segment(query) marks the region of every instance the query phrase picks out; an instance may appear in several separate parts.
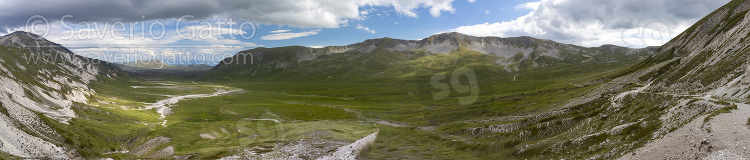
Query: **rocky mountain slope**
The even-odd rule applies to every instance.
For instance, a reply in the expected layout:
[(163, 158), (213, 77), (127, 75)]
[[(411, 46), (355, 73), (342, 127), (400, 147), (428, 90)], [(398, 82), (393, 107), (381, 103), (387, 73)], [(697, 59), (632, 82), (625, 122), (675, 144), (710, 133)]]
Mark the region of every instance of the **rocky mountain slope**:
[(105, 62), (82, 57), (74, 54), (60, 45), (46, 40), (34, 34), (23, 32), (16, 32), (0, 37), (0, 104), (0, 130), (4, 133), (0, 134), (0, 151), (19, 157), (36, 158), (67, 159), (76, 152), (61, 146), (63, 138), (45, 123), (45, 119), (50, 118), (60, 123), (65, 123), (72, 118), (77, 118), (76, 113), (70, 108), (78, 103), (87, 103), (89, 95), (96, 94), (88, 85), (93, 81), (104, 78), (115, 78), (124, 74), (112, 64)]
[(521, 141), (510, 141), (516, 154), (525, 156), (532, 159), (557, 159), (562, 158), (589, 159), (745, 159), (750, 156), (746, 140), (750, 131), (750, 105), (746, 104), (750, 101), (750, 85), (748, 54), (750, 43), (746, 40), (750, 31), (750, 19), (747, 13), (750, 8), (750, 2), (743, 0), (734, 0), (710, 14), (676, 37), (656, 50), (654, 54), (632, 66), (625, 67), (603, 78), (581, 83), (592, 87), (585, 95), (570, 99), (567, 103), (554, 110), (533, 114), (532, 118), (519, 122), (507, 121), (510, 116), (473, 122), (472, 124), (481, 124), (487, 121), (506, 121), (507, 124), (478, 127), (470, 131), (489, 136), (511, 133), (519, 136), (506, 136), (511, 139), (519, 138)]
[[(672, 104), (669, 111), (663, 117), (663, 125), (674, 127), (671, 132), (656, 135), (656, 139), (623, 159), (639, 159), (666, 158), (689, 159), (697, 158), (712, 159), (742, 159), (750, 157), (750, 151), (747, 146), (746, 142), (750, 117), (747, 104), (750, 100), (750, 66), (749, 59), (750, 43), (747, 39), (750, 32), (750, 15), (747, 14), (750, 9), (750, 2), (743, 0), (734, 0), (704, 18), (675, 38), (661, 47), (649, 60), (643, 62), (640, 71), (628, 76), (623, 76), (619, 80), (629, 80), (652, 84), (642, 89), (645, 94), (669, 95)], [(704, 103), (703, 107), (695, 107), (690, 103)], [(676, 119), (682, 119), (684, 125), (679, 124), (675, 125)], [(669, 150), (655, 149), (662, 147), (673, 148)], [(718, 101), (728, 101), (725, 103), (714, 103)], [(684, 115), (694, 116), (688, 118)]]
[(672, 40), (664, 45), (655, 56), (654, 62), (669, 63), (659, 69), (660, 74), (652, 74), (642, 77), (641, 80), (654, 80), (654, 85), (649, 90), (680, 94), (703, 93), (715, 95), (720, 97), (740, 100), (744, 101), (748, 99), (748, 88), (747, 84), (750, 80), (747, 61), (750, 42), (745, 41), (750, 33), (750, 19), (746, 18), (747, 12), (750, 8), (750, 3), (742, 1), (733, 1), (712, 13)]
[(454, 63), (449, 66), (460, 66), (472, 64), (476, 64), (499, 70), (512, 71), (548, 66), (556, 64), (576, 64), (584, 62), (592, 62), (607, 63), (637, 59), (650, 55), (656, 48), (634, 49), (610, 45), (590, 48), (553, 42), (529, 37), (502, 38), (498, 37), (476, 37), (453, 32), (434, 35), (421, 40), (405, 40), (386, 38), (367, 40), (363, 42), (344, 46), (332, 46), (321, 48), (312, 48), (297, 46), (273, 48), (259, 48), (243, 51), (234, 56), (224, 60), (205, 76), (209, 78), (223, 77), (229, 79), (233, 77), (238, 79), (253, 78), (266, 78), (270, 77), (300, 79), (335, 79), (346, 80), (367, 78), (400, 77), (411, 74), (420, 69), (440, 70), (434, 66), (446, 66), (439, 63)]

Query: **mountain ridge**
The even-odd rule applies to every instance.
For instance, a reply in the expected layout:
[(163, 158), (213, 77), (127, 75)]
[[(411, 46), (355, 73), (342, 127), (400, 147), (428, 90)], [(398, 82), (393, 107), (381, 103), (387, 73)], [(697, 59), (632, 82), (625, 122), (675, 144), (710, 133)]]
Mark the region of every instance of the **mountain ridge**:
[[(388, 37), (364, 40), (364, 41), (352, 44), (340, 46), (328, 46), (320, 48), (313, 48), (302, 46), (284, 46), (287, 47), (301, 47), (299, 54), (311, 54), (312, 57), (299, 58), (298, 61), (310, 60), (321, 54), (343, 53), (350, 51), (358, 51), (368, 53), (378, 48), (382, 48), (391, 51), (403, 51), (419, 49), (424, 49), (432, 53), (442, 53), (446, 54), (459, 49), (464, 41), (472, 43), (463, 45), (470, 45), (465, 47), (470, 47), (475, 43), (496, 45), (519, 46), (519, 48), (530, 48), (541, 43), (549, 43), (559, 45), (566, 45), (587, 48), (618, 48), (623, 49), (627, 48), (610, 44), (606, 44), (596, 47), (585, 47), (555, 42), (551, 40), (533, 38), (529, 36), (511, 37), (506, 38), (493, 36), (480, 37), (468, 35), (456, 32), (449, 32), (436, 34), (420, 40), (412, 40), (394, 39)], [(498, 48), (483, 48), (477, 51), (486, 54), (493, 54)], [(644, 47), (639, 49), (650, 48), (654, 48), (659, 46)], [(246, 52), (254, 50), (250, 49), (240, 52)], [(506, 56), (513, 56), (516, 52)], [(638, 48), (629, 48), (636, 50)], [(283, 48), (281, 47), (273, 47), (276, 48)], [(528, 55), (528, 52), (523, 53)], [(443, 47), (438, 46), (443, 45)]]
[[(636, 49), (611, 45), (604, 45), (597, 47), (584, 47), (528, 37), (513, 37), (509, 38), (491, 37), (477, 37), (454, 32), (437, 34), (421, 40), (404, 40), (388, 38), (370, 39), (358, 43), (341, 46), (331, 46), (320, 48), (312, 48), (300, 46), (293, 46), (270, 48), (258, 48), (242, 51), (236, 55), (223, 60), (210, 71), (204, 78), (208, 77), (217, 72), (227, 72), (221, 74), (252, 74), (248, 77), (256, 77), (260, 75), (254, 73), (273, 72), (297, 68), (315, 68), (305, 65), (315, 65), (325, 67), (320, 64), (339, 60), (339, 64), (330, 63), (329, 69), (339, 68), (342, 63), (361, 63), (352, 61), (351, 58), (370, 57), (359, 60), (363, 63), (377, 64), (372, 74), (377, 74), (403, 63), (426, 57), (446, 55), (450, 56), (453, 53), (472, 53), (467, 56), (486, 60), (485, 64), (492, 67), (497, 67), (490, 64), (504, 67), (506, 71), (513, 71), (541, 66), (546, 66), (556, 62), (572, 63), (594, 59), (598, 61), (603, 57), (612, 57), (617, 61), (615, 57), (638, 58), (651, 54), (658, 47), (648, 47), (640, 49)], [(454, 60), (468, 58), (460, 56), (452, 56)], [(337, 77), (334, 73), (330, 73), (325, 76)], [(241, 71), (244, 65), (246, 71)], [(241, 70), (239, 71), (226, 71), (228, 70)], [(339, 59), (330, 59), (334, 57)]]

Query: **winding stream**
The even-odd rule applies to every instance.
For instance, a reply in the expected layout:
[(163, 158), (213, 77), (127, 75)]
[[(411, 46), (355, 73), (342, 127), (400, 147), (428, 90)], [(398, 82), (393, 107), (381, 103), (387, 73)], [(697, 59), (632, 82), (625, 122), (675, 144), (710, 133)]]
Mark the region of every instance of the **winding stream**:
[(235, 89), (231, 90), (221, 89), (216, 89), (217, 91), (211, 94), (196, 94), (176, 96), (173, 96), (169, 98), (161, 100), (155, 103), (152, 103), (144, 108), (145, 109), (147, 110), (152, 109), (156, 109), (158, 114), (159, 113), (162, 120), (163, 120), (161, 124), (166, 127), (167, 120), (166, 119), (166, 115), (168, 115), (172, 113), (171, 106), (177, 103), (181, 100), (188, 99), (202, 98), (218, 96), (232, 93), (242, 91), (242, 89)]

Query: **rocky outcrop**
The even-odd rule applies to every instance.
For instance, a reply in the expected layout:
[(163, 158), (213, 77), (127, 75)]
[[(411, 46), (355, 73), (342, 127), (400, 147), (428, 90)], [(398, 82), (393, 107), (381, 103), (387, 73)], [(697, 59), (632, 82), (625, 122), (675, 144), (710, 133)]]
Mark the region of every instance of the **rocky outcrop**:
[(376, 131), (376, 132), (369, 135), (359, 140), (358, 140), (351, 144), (337, 148), (337, 150), (329, 155), (318, 159), (322, 160), (354, 160), (358, 158), (361, 153), (362, 153), (370, 147), (374, 143), (377, 138), (379, 131)]
[(169, 143), (170, 139), (171, 138), (161, 136), (160, 137), (156, 137), (147, 141), (134, 149), (133, 150), (130, 154), (141, 157), (141, 156), (145, 156), (148, 153), (160, 146), (164, 144)]

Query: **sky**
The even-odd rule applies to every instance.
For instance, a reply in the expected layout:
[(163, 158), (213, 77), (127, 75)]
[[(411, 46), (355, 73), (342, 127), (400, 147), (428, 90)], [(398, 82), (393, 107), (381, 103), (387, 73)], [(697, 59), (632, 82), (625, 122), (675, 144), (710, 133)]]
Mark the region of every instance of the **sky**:
[(0, 25), (6, 33), (25, 31), (35, 33), (51, 41), (64, 45), (77, 54), (92, 58), (121, 63), (143, 60), (158, 59), (170, 64), (213, 64), (240, 51), (260, 47), (304, 46), (315, 47), (348, 45), (370, 39), (387, 37), (399, 39), (416, 40), (446, 32), (458, 32), (475, 36), (489, 36), (508, 37), (529, 36), (563, 43), (592, 47), (609, 44), (635, 48), (661, 45), (679, 34), (701, 18), (728, 2), (730, 0), (349, 0), (233, 0), (215, 1), (193, 0), (111, 0), (107, 1), (93, 0), (37, 0), (31, 6), (27, 0), (0, 0)]

